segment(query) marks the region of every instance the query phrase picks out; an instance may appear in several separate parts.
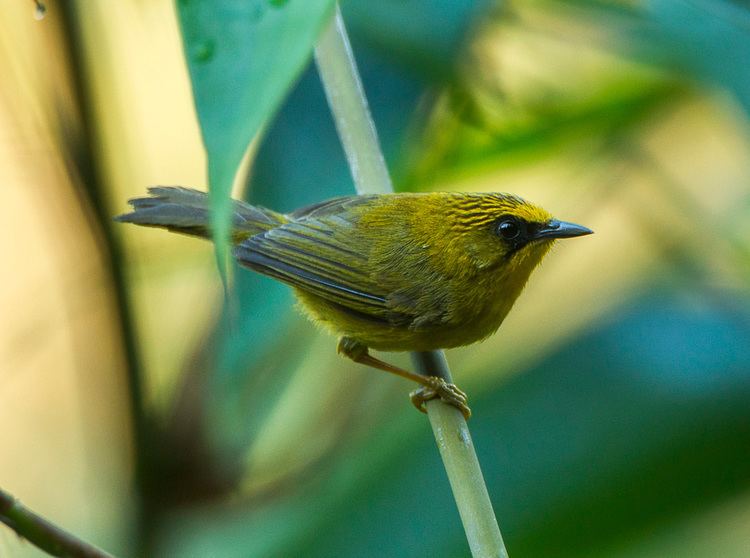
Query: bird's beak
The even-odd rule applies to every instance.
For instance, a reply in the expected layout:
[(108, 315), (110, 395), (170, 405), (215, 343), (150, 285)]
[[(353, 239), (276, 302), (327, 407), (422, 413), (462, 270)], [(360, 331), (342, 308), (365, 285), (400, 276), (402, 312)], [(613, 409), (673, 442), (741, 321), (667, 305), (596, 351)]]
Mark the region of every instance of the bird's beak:
[(533, 239), (552, 239), (576, 237), (591, 234), (594, 232), (586, 227), (576, 224), (553, 219), (549, 221), (533, 235)]

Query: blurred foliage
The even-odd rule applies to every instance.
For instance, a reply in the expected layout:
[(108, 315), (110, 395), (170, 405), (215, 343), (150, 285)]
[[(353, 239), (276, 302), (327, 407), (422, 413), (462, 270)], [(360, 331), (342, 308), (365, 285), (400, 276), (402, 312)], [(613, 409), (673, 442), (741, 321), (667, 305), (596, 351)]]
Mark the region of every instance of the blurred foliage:
[[(593, 238), (557, 248), (535, 276), (499, 333), (484, 343), (449, 353), (457, 382), (471, 393), (475, 415), (470, 426), (511, 557), (561, 557), (744, 556), (750, 542), (750, 448), (750, 125), (749, 11), (744, 3), (706, 0), (469, 2), (348, 0), (342, 6), (379, 134), (399, 189), (503, 190), (517, 193), (597, 231)], [(337, 358), (334, 339), (303, 322), (286, 287), (241, 269), (234, 270), (238, 320), (231, 326), (223, 315), (209, 248), (159, 231), (120, 230), (132, 254), (130, 284), (140, 331), (151, 442), (134, 450), (149, 453), (150, 475), (139, 488), (141, 511), (149, 521), (141, 551), (157, 556), (468, 556), (464, 535), (427, 423), (407, 405), (405, 384)], [(285, 211), (328, 197), (352, 192), (351, 181), (315, 69), (307, 68), (263, 134), (251, 161), (244, 194), (250, 201)], [(149, 175), (112, 170), (104, 195), (119, 212), (125, 195), (139, 195), (149, 180), (178, 183), (198, 132), (191, 131), (172, 148), (175, 163)], [(127, 128), (104, 134), (111, 149), (91, 154), (116, 169), (112, 148), (140, 164), (150, 156), (132, 146), (148, 141), (153, 151), (165, 142), (129, 138)], [(151, 3), (136, 4), (128, 17), (100, 19), (100, 32), (116, 40), (115, 23), (156, 17)], [(117, 97), (98, 93), (100, 127), (107, 131)], [(156, 110), (143, 120), (158, 130), (183, 120)], [(121, 38), (123, 60), (139, 55), (136, 73), (148, 71), (148, 57), (129, 50), (133, 38)], [(229, 104), (221, 118), (231, 118), (248, 105)], [(96, 67), (97, 43), (89, 40), (90, 63)], [(155, 29), (177, 25), (166, 17)], [(180, 370), (164, 381), (165, 369)]]

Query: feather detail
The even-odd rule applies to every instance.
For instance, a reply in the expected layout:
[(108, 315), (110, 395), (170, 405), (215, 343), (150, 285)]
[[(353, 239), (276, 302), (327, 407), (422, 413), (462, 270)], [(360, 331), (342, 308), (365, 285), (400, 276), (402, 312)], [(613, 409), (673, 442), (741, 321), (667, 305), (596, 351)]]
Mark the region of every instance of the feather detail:
[[(207, 193), (189, 188), (160, 186), (148, 188), (149, 196), (128, 200), (134, 211), (114, 217), (116, 221), (154, 227), (162, 227), (174, 232), (207, 238), (210, 236), (209, 202)], [(264, 208), (253, 206), (238, 200), (232, 200), (232, 237), (235, 242), (278, 226), (286, 222), (287, 218), (283, 215)]]

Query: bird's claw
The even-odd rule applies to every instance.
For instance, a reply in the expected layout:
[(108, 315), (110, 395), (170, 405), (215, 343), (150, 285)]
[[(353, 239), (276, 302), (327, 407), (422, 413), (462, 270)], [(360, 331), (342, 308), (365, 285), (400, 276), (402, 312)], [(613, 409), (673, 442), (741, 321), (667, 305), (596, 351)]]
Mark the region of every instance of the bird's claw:
[(471, 416), (471, 411), (467, 404), (467, 395), (455, 385), (447, 382), (442, 378), (435, 376), (427, 376), (425, 384), (410, 393), (410, 398), (415, 407), (422, 412), (426, 413), (425, 403), (430, 400), (438, 398), (455, 407), (462, 413), (467, 421)]

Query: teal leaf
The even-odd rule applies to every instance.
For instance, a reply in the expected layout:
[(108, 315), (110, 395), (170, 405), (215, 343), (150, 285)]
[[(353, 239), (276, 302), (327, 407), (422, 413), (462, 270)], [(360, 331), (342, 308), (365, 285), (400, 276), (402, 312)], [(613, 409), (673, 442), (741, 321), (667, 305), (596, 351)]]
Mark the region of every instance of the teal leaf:
[(226, 277), (226, 259), (229, 234), (230, 192), (234, 177), (248, 145), (278, 108), (293, 83), (309, 59), (320, 30), (331, 14), (335, 0), (178, 0), (177, 5), (185, 55), (190, 75), (196, 109), (208, 158), (208, 176), (214, 235), (222, 277)]

